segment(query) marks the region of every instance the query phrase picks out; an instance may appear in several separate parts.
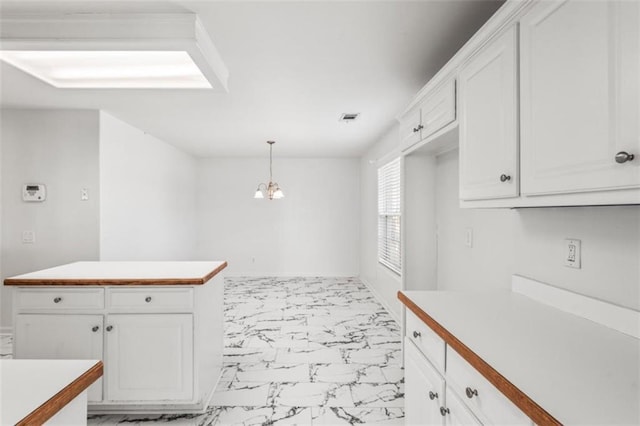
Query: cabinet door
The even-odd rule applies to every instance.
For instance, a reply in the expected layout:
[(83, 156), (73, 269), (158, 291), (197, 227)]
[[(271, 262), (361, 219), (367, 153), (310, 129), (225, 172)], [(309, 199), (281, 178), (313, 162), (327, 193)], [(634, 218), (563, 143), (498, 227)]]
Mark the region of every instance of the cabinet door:
[[(19, 359), (80, 359), (103, 360), (103, 315), (34, 314), (20, 314), (16, 316), (15, 333), (15, 357)], [(98, 379), (88, 390), (88, 398), (90, 402), (102, 400), (102, 379)]]
[(444, 418), (440, 412), (440, 407), (444, 405), (444, 381), (411, 341), (406, 340), (405, 347), (405, 425), (444, 425)]
[(420, 109), (416, 109), (408, 114), (401, 120), (400, 127), (401, 149), (404, 150), (409, 148), (421, 140), (421, 118)]
[(455, 80), (451, 80), (432, 93), (428, 94), (426, 99), (421, 106), (421, 138), (425, 139), (455, 120), (456, 116), (455, 93)]
[(461, 401), (452, 389), (447, 386), (446, 391), (446, 409), (448, 410), (446, 413), (446, 425), (457, 426), (481, 425), (482, 424)]
[(134, 401), (191, 400), (193, 395), (193, 318), (191, 314), (114, 314), (108, 316), (106, 321), (105, 376), (108, 384), (106, 388), (106, 399), (110, 401)]
[[(522, 193), (528, 195), (578, 192), (640, 187), (640, 111), (638, 107), (640, 88), (640, 4), (636, 1), (581, 1), (573, 0), (537, 3), (521, 20), (521, 107)], [(634, 161), (616, 162), (616, 154), (623, 152), (636, 155)]]
[(513, 26), (477, 54), (464, 67), (459, 75), (460, 93), (460, 198), (464, 200), (486, 199), (516, 197), (519, 195), (518, 140), (517, 55), (517, 30)]

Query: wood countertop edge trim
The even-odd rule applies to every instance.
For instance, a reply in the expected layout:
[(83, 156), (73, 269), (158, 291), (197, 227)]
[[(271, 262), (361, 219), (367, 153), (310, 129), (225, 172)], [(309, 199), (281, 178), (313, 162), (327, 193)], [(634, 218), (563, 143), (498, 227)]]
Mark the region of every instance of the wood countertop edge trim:
[(537, 424), (542, 425), (563, 425), (561, 423), (502, 375), (476, 354), (419, 307), (408, 297), (399, 290), (397, 296), (399, 300), (417, 316), (484, 377), (521, 410), (532, 420)]
[(203, 285), (228, 266), (227, 262), (223, 261), (220, 265), (201, 278), (190, 278), (132, 279), (54, 279), (47, 278), (39, 279), (30, 279), (10, 278), (4, 279), (4, 285), (9, 286), (106, 286), (142, 286), (146, 285), (153, 286), (186, 285)]
[(75, 398), (103, 375), (103, 361), (98, 362), (48, 400), (41, 405), (17, 423), (16, 426), (24, 426), (41, 425), (51, 418)]

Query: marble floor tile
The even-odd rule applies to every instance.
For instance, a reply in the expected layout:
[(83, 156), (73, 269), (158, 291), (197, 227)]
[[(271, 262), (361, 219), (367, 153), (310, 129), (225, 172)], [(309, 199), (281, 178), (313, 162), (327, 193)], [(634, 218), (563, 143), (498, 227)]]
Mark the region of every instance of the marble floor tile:
[(220, 406), (266, 406), (269, 395), (270, 387), (270, 383), (246, 382), (234, 381), (236, 382), (219, 382), (211, 401), (211, 405)]
[(311, 425), (311, 408), (307, 407), (272, 407), (274, 406), (263, 407), (220, 406), (222, 407), (214, 407), (206, 419), (202, 424), (203, 426), (214, 425), (240, 425), (244, 426), (265, 425)]
[(311, 382), (342, 383), (386, 383), (390, 381), (384, 376), (382, 368), (376, 365), (358, 364), (312, 364), (310, 367)]
[(283, 364), (312, 363), (339, 363), (344, 362), (343, 357), (339, 349), (335, 348), (325, 348), (315, 349), (317, 348), (301, 349), (293, 348), (291, 349), (279, 349), (276, 358), (276, 362)]
[(303, 406), (307, 407), (320, 406), (354, 406), (349, 385), (332, 383), (276, 383), (272, 385), (269, 397), (269, 403), (274, 406)]
[(312, 425), (338, 425), (345, 424), (356, 425), (363, 424), (386, 425), (395, 425), (400, 426), (404, 424), (404, 410), (400, 408), (357, 407), (312, 407)]
[(383, 348), (385, 349), (341, 349), (342, 352), (343, 362), (348, 363), (364, 364), (387, 365), (401, 365), (402, 363), (401, 356), (402, 358), (401, 348), (399, 347), (395, 349)]
[(309, 374), (310, 368), (309, 364), (281, 364), (266, 362), (263, 363), (249, 364), (244, 363), (237, 366), (236, 375), (237, 380), (243, 382), (250, 382), (254, 381), (263, 382), (310, 382), (310, 376)]
[(223, 352), (223, 363), (248, 363), (271, 362), (275, 361), (278, 349), (270, 348), (225, 348)]
[(404, 405), (404, 383), (398, 383), (372, 384), (370, 383), (359, 383), (351, 385), (351, 390), (352, 396), (355, 406), (378, 407), (395, 407), (402, 408)]

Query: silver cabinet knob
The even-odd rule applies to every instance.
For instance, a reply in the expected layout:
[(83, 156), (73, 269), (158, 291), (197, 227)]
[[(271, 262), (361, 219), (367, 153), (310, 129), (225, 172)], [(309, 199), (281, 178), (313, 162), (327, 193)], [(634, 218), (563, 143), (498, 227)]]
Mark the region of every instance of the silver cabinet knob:
[(449, 409), (444, 407), (440, 407), (440, 412), (443, 417), (450, 413), (450, 411)]
[(145, 298), (145, 302), (147, 303), (150, 303), (152, 299), (150, 296), (148, 296)]
[(413, 133), (417, 133), (420, 129), (417, 127), (416, 127), (412, 129)]
[(415, 338), (419, 338), (421, 335), (421, 333), (417, 331), (413, 331), (413, 337)]
[(438, 394), (431, 391), (430, 390), (428, 395), (430, 400), (434, 400), (434, 399), (438, 398)]
[(92, 329), (93, 332), (97, 332), (99, 330), (99, 326), (93, 326)]
[(500, 181), (502, 182), (506, 182), (511, 180), (511, 176), (510, 175), (502, 174), (500, 177)]
[(469, 399), (473, 398), (473, 396), (477, 396), (478, 395), (478, 391), (469, 387), (466, 387), (465, 391), (466, 395)]
[(424, 127), (423, 125), (419, 125), (417, 128), (418, 132), (419, 131), (421, 130), (425, 128)]
[(626, 162), (631, 161), (635, 158), (635, 154), (630, 154), (624, 151), (620, 151), (622, 152), (618, 152), (615, 156), (615, 161), (620, 164), (622, 164)]
[(113, 326), (110, 325), (106, 327), (106, 331), (109, 332), (113, 330)]
[(62, 298), (60, 297), (55, 297), (53, 301), (55, 302), (53, 303), (57, 303), (56, 304), (61, 302), (62, 300)]

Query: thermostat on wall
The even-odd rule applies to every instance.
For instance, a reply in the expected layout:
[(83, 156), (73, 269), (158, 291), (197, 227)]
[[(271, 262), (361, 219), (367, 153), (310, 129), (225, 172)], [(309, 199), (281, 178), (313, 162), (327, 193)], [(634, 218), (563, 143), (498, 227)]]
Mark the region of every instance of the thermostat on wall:
[(46, 188), (44, 184), (36, 184), (31, 183), (27, 184), (24, 184), (22, 194), (23, 201), (28, 202), (43, 202), (46, 198)]

